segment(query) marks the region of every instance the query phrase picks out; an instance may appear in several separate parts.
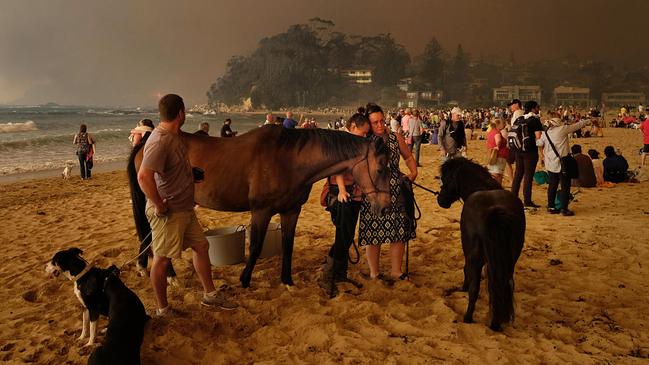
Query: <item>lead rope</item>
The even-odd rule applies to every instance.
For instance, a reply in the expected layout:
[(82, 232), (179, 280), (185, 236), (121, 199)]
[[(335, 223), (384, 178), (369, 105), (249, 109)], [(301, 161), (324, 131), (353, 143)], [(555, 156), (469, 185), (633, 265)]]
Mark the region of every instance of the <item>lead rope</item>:
[[(421, 211), (418, 205), (414, 196), (414, 190), (413, 192), (413, 203), (416, 210), (414, 221), (414, 225), (413, 229), (417, 229), (417, 221), (421, 219), (422, 215)], [(405, 278), (409, 278), (409, 241), (405, 241), (406, 251), (406, 263)], [(411, 180), (412, 185), (414, 185), (422, 189), (435, 195), (439, 195), (439, 191), (434, 191), (430, 189), (418, 184)]]

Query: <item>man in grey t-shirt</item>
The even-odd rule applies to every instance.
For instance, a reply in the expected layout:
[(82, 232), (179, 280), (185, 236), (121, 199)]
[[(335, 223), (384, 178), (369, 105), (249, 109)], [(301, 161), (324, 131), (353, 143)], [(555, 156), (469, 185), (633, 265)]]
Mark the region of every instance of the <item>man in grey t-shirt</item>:
[(194, 181), (185, 143), (180, 129), (185, 120), (185, 107), (181, 96), (169, 93), (159, 100), (160, 124), (151, 134), (144, 148), (143, 158), (138, 174), (138, 182), (147, 199), (146, 215), (151, 227), (153, 259), (150, 276), (158, 307), (156, 315), (163, 316), (171, 313), (167, 298), (167, 270), (172, 258), (180, 258), (183, 249), (191, 247), (193, 251), (193, 263), (204, 290), (201, 304), (208, 306), (218, 306), (224, 309), (233, 309), (237, 306), (229, 302), (216, 291), (211, 276), (211, 266), (208, 254), (208, 244), (193, 209), (194, 205)]

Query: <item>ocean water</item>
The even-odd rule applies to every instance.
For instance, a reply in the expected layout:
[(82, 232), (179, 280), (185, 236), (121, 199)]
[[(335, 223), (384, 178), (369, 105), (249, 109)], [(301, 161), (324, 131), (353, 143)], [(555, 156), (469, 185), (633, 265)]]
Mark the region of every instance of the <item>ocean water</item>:
[[(128, 136), (140, 119), (148, 118), (158, 125), (158, 116), (156, 110), (126, 109), (120, 110), (112, 109), (81, 107), (23, 106), (0, 106), (0, 176), (60, 168), (63, 169), (68, 162), (77, 167), (76, 147), (73, 143), (74, 135), (78, 132), (80, 124), (85, 123), (96, 141), (96, 166), (105, 162), (125, 160), (129, 154), (131, 146)], [(182, 129), (188, 132), (197, 131), (199, 123), (204, 121), (210, 123), (210, 135), (218, 136), (225, 118), (232, 118), (232, 128), (242, 133), (259, 126), (264, 120), (264, 115), (238, 114), (228, 114), (206, 115), (189, 113)]]

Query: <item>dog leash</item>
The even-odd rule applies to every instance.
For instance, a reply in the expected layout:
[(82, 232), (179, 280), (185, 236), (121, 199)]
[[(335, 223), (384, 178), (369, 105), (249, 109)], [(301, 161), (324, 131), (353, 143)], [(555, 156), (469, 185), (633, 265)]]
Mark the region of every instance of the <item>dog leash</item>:
[[(137, 255), (131, 259), (127, 261), (123, 264), (121, 266), (119, 269), (121, 271), (122, 268), (135, 261), (136, 260), (145, 253), (146, 253), (149, 248), (152, 244), (153, 240), (151, 240), (151, 242)], [(145, 237), (142, 241), (143, 242), (144, 241), (151, 236), (152, 232), (151, 230)], [(165, 223), (166, 225), (166, 220)]]
[[(123, 267), (124, 267), (138, 259), (141, 256), (146, 253), (149, 248), (150, 248), (153, 242), (153, 239), (151, 239), (151, 242), (137, 255), (131, 259), (127, 261), (119, 267), (119, 271), (121, 271)], [(140, 243), (141, 243), (147, 240), (152, 234), (152, 230), (151, 230)], [(164, 216), (165, 218), (162, 229), (166, 226), (168, 218), (167, 216)]]

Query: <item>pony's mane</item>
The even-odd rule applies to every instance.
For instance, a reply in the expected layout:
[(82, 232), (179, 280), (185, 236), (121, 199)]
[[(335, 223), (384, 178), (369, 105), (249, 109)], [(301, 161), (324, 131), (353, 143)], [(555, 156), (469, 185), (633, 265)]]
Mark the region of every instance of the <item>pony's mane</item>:
[(465, 158), (453, 158), (446, 161), (441, 167), (441, 176), (447, 176), (458, 170), (462, 169), (463, 176), (459, 176), (456, 178), (469, 177), (465, 180), (471, 183), (473, 185), (477, 185), (477, 183), (482, 182), (483, 187), (478, 190), (485, 190), (502, 189), (502, 187), (491, 175), (485, 167)]
[(282, 128), (277, 141), (279, 147), (283, 147), (294, 148), (300, 151), (307, 145), (313, 143), (318, 143), (326, 156), (332, 158), (340, 160), (348, 160), (358, 156), (361, 151), (365, 151), (361, 148), (369, 143), (364, 139), (346, 132), (321, 129), (292, 129)]

